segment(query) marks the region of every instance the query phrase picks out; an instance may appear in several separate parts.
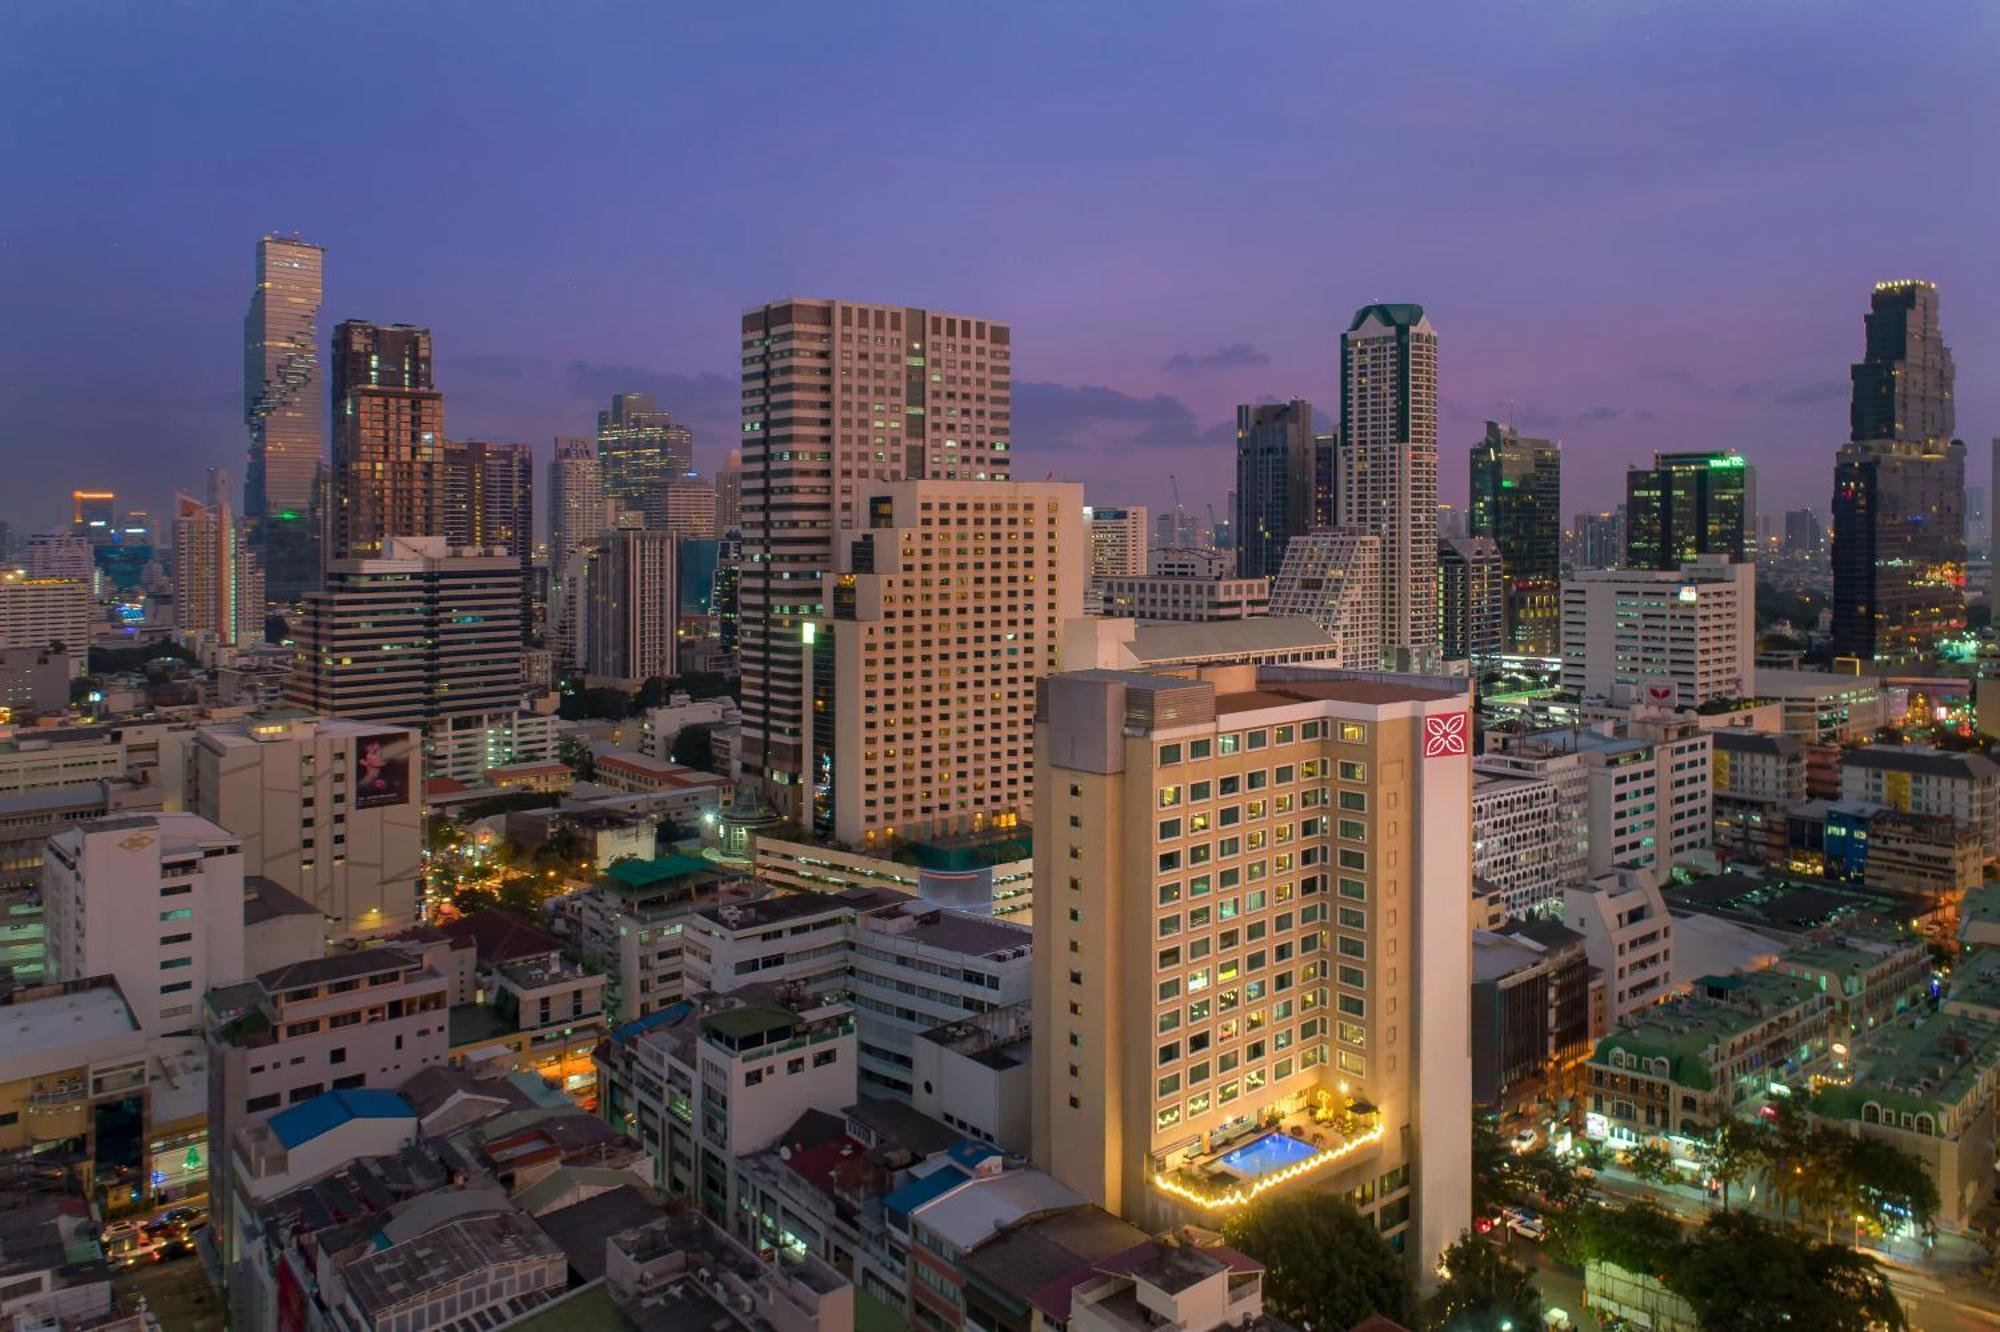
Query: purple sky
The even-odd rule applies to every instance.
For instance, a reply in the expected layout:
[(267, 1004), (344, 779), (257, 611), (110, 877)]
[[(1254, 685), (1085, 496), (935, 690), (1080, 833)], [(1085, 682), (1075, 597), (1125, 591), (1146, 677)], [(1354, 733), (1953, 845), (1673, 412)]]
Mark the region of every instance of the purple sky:
[(1985, 440), (1998, 432), (2000, 8), (1988, 4), (1595, 0), (1398, 6), (1295, 3), (736, 5), (425, 3), (253, 6), (33, 2), (11, 14), (0, 74), (8, 146), (0, 188), (0, 516), (23, 531), (62, 519), (72, 486), (108, 484), (157, 510), (214, 464), (242, 471), (240, 327), (259, 233), (292, 228), (329, 247), (323, 330), (348, 317), (431, 325), (452, 435), (535, 441), (587, 431), (611, 391), (649, 388), (696, 427), (700, 465), (713, 466), (735, 433), (736, 314), (745, 305), (794, 293), (898, 301), (1006, 318), (1015, 325), (1017, 467), (1087, 481), (1092, 501), (1166, 504), (1170, 472), (1191, 504), (1222, 500), (1232, 466), (1226, 423), (1236, 402), (1297, 394), (1332, 408), (1338, 331), (1369, 300), (1422, 301), (1441, 334), (1443, 498), (1463, 500), (1466, 450), (1489, 415), (1565, 440), (1569, 512), (1616, 502), (1625, 465), (1663, 447), (1739, 447), (1760, 467), (1763, 509), (1824, 504), (1870, 283), (1910, 275), (1937, 280), (1958, 369), (1959, 427), (1984, 475)]

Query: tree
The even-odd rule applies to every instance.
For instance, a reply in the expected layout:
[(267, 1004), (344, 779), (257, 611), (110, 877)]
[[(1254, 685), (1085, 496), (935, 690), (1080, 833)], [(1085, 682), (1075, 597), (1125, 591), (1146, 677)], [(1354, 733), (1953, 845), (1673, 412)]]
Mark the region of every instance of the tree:
[(1690, 1303), (1707, 1332), (1748, 1332), (1782, 1326), (1823, 1329), (1827, 1332), (1900, 1332), (1908, 1325), (1882, 1270), (1873, 1259), (1838, 1246), (1820, 1243), (1800, 1232), (1773, 1226), (1745, 1213), (1717, 1213), (1687, 1244), (1673, 1264), (1665, 1284)]
[(1440, 1257), (1441, 1284), (1424, 1306), (1424, 1325), (1435, 1332), (1482, 1332), (1509, 1325), (1524, 1331), (1541, 1325), (1541, 1298), (1527, 1269), (1506, 1257), (1500, 1250), (1464, 1232)]
[(1935, 1179), (1919, 1158), (1877, 1138), (1855, 1137), (1844, 1142), (1844, 1177), (1851, 1190), (1851, 1202), (1856, 1211), (1873, 1217), (1885, 1229), (1892, 1230), (1906, 1220), (1921, 1235), (1933, 1233), (1941, 1202)]
[(1727, 1115), (1718, 1127), (1713, 1139), (1701, 1147), (1700, 1159), (1707, 1172), (1720, 1186), (1722, 1207), (1725, 1212), (1729, 1209), (1731, 1187), (1742, 1180), (1758, 1163), (1761, 1157), (1759, 1135), (1755, 1126), (1732, 1115)]
[(1646, 1144), (1627, 1151), (1623, 1159), (1624, 1168), (1641, 1182), (1655, 1184), (1666, 1183), (1674, 1174), (1673, 1156), (1667, 1150), (1655, 1144)]
[(579, 781), (590, 781), (594, 776), (594, 755), (589, 742), (579, 736), (564, 736), (558, 743), (558, 759), (571, 769)]
[(1372, 1223), (1344, 1199), (1334, 1194), (1298, 1192), (1272, 1197), (1246, 1206), (1223, 1225), (1226, 1241), (1266, 1267), (1264, 1292), (1267, 1308), (1280, 1317), (1322, 1329), (1348, 1328), (1377, 1313), (1407, 1326), (1413, 1324), (1417, 1305), (1414, 1288), (1404, 1260), (1390, 1250)]
[(713, 745), (713, 729), (709, 724), (695, 723), (683, 727), (676, 735), (673, 743), (671, 757), (674, 762), (706, 771), (712, 771), (714, 762)]

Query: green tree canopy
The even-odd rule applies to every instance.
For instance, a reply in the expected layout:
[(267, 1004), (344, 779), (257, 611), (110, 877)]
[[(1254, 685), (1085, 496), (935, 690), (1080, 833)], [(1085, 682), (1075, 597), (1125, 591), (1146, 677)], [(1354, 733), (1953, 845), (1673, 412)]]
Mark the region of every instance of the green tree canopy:
[(1706, 1332), (1750, 1332), (1784, 1326), (1839, 1332), (1901, 1332), (1908, 1324), (1882, 1270), (1872, 1258), (1837, 1245), (1818, 1243), (1799, 1231), (1780, 1228), (1740, 1212), (1716, 1214), (1685, 1246), (1666, 1284), (1691, 1303)]
[(676, 735), (673, 743), (671, 757), (674, 762), (706, 771), (713, 771), (714, 760), (713, 747), (713, 728), (707, 724), (697, 723), (685, 726)]
[(1497, 1247), (1475, 1239), (1469, 1232), (1464, 1232), (1441, 1256), (1442, 1282), (1424, 1306), (1424, 1324), (1434, 1332), (1486, 1332), (1509, 1325), (1524, 1332), (1541, 1325), (1541, 1296), (1532, 1283), (1530, 1271), (1506, 1257)]
[(1324, 1329), (1348, 1328), (1378, 1313), (1407, 1326), (1415, 1322), (1416, 1302), (1414, 1287), (1402, 1257), (1392, 1252), (1371, 1223), (1343, 1198), (1329, 1193), (1294, 1192), (1261, 1200), (1237, 1212), (1224, 1225), (1225, 1240), (1266, 1267), (1264, 1291), (1267, 1308), (1282, 1318)]

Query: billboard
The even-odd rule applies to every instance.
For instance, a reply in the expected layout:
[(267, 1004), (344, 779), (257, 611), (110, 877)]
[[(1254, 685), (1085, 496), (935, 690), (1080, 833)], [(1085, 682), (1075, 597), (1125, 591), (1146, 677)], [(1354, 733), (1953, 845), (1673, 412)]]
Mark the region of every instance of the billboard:
[(363, 809), (407, 803), (410, 798), (410, 740), (406, 732), (391, 732), (357, 738), (354, 748), (353, 807)]

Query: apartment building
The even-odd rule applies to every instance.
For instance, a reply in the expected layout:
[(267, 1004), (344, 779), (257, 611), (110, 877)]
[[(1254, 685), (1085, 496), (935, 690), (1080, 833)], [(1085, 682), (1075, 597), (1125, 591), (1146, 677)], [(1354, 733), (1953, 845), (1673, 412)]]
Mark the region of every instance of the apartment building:
[(1551, 763), (1547, 775), (1530, 770), (1534, 760), (1523, 758), (1521, 767), (1497, 761), (1490, 754), (1475, 761), (1473, 798), (1473, 875), (1476, 882), (1499, 892), (1504, 913), (1514, 918), (1559, 913), (1563, 886), (1583, 881), (1587, 872), (1586, 774), (1580, 763)]
[(904, 480), (869, 487), (865, 526), (842, 536), (824, 590), (825, 616), (802, 626), (810, 699), (807, 752), (812, 826), (818, 834), (866, 850), (879, 840), (1014, 826), (1031, 806), (1034, 774), (1030, 742), (1034, 681), (1057, 668), (1061, 624), (1081, 614), (1085, 567), (1081, 486), (1072, 483)]
[(18, 569), (0, 569), (0, 648), (45, 649), (56, 643), (62, 644), (73, 678), (82, 675), (91, 634), (93, 593), (90, 582), (81, 579), (37, 577)]
[(1588, 859), (1590, 874), (1601, 875), (1616, 869), (1638, 872), (1655, 884), (1664, 884), (1675, 861), (1708, 849), (1712, 833), (1712, 733), (1691, 721), (1607, 721), (1592, 729), (1541, 731), (1527, 739), (1530, 747), (1575, 753), (1585, 770)]
[(1382, 539), (1373, 533), (1351, 528), (1322, 529), (1292, 537), (1271, 588), (1269, 610), (1271, 617), (1303, 617), (1336, 638), (1340, 645), (1339, 666), (1370, 671), (1380, 664), (1382, 636)]
[(1674, 924), (1657, 886), (1644, 875), (1628, 871), (1595, 876), (1588, 882), (1563, 889), (1563, 924), (1584, 937), (1591, 966), (1602, 976), (1605, 989), (1608, 1024), (1619, 1024), (1638, 1010), (1666, 998), (1672, 988)]
[(1101, 671), (1068, 673), (1043, 682), (1038, 701), (1038, 756), (1034, 1160), (1086, 1198), (1148, 1228), (1192, 1217), (1210, 1225), (1257, 1194), (1301, 1178), (1350, 1197), (1411, 1260), (1425, 1266), (1468, 1225), (1470, 804), (1469, 701), (1462, 683), (1431, 677), (1345, 676), (1294, 668), (1218, 668), (1191, 679)]
[(1765, 861), (1778, 860), (1786, 847), (1787, 814), (1808, 799), (1806, 746), (1795, 736), (1724, 728), (1712, 732), (1713, 834), (1716, 847)]
[(1868, 801), (1902, 812), (1948, 816), (1976, 831), (1985, 860), (2000, 856), (2000, 765), (1982, 754), (1943, 752), (1929, 746), (1868, 745), (1848, 752), (1841, 760), (1841, 798)]

